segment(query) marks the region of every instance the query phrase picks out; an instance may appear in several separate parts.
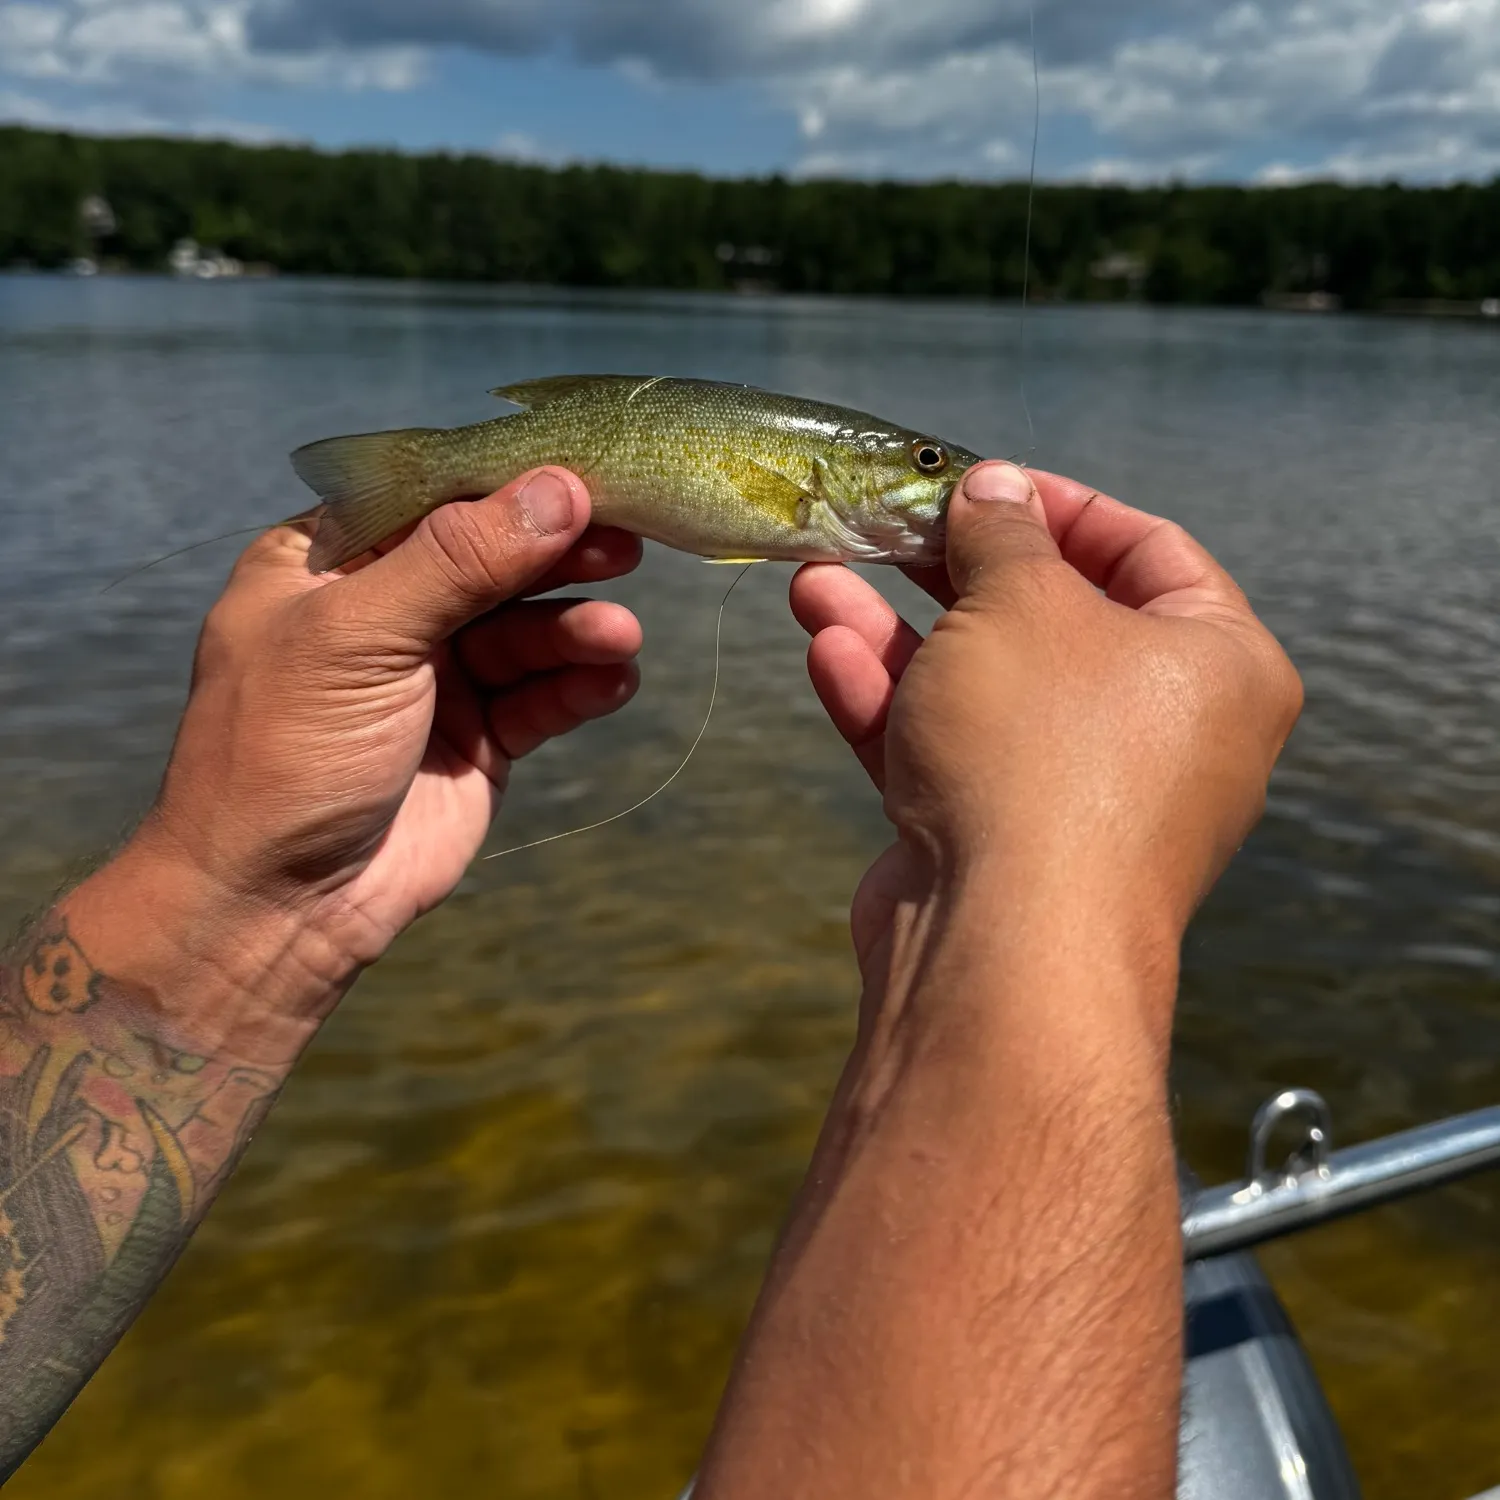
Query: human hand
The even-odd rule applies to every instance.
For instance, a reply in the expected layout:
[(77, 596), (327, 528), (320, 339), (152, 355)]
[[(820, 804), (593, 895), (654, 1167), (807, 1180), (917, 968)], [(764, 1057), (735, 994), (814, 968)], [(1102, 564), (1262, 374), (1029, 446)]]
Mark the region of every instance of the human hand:
[(1174, 1490), (1181, 1391), (1183, 1245), (1166, 1074), (1180, 939), (1189, 915), (1259, 814), (1269, 772), (1301, 706), (1298, 677), (1225, 572), (1181, 530), (1056, 477), (989, 463), (970, 470), (948, 513), (947, 566), (917, 578), (948, 610), (924, 642), (869, 585), (844, 568), (814, 564), (795, 575), (792, 608), (813, 637), (808, 666), (820, 698), (882, 792), (898, 840), (863, 880), (852, 917), (865, 985), (856, 1035), (799, 1197), (773, 1259), (704, 1462), (698, 1493), (719, 1500), (775, 1494), (1168, 1496)]
[(588, 530), (589, 498), (579, 478), (543, 468), (479, 502), (442, 507), (378, 557), (339, 576), (307, 573), (308, 537), (283, 526), (248, 548), (203, 629), (188, 704), (157, 803), (123, 851), (58, 901), (0, 961), (0, 1088), (14, 1125), (0, 1154), (0, 1177), (18, 1183), (48, 1165), (10, 1204), (9, 1234), (47, 1248), (47, 1293), (0, 1352), (0, 1377), (17, 1396), (0, 1416), (0, 1480), (10, 1473), (55, 1420), (171, 1265), (317, 1028), (352, 980), (409, 922), (448, 895), (479, 848), (513, 761), (549, 738), (618, 707), (634, 693), (639, 625), (622, 607), (597, 602), (516, 600), (522, 594), (629, 572), (641, 544), (620, 531)]
[(1176, 944), (1192, 912), (1261, 813), (1268, 775), (1301, 709), (1298, 674), (1226, 572), (1180, 528), (1060, 477), (991, 462), (969, 471), (949, 510), (947, 567), (911, 573), (947, 610), (925, 643), (868, 584), (843, 567), (808, 564), (792, 581), (792, 610), (812, 636), (808, 667), (820, 699), (880, 790), (899, 841), (865, 877), (854, 907), (854, 933), (867, 983), (889, 966), (897, 917), (934, 890), (984, 879), (989, 890), (1026, 891), (1029, 904), (1080, 903), (1097, 938), (1123, 924)]
[(519, 599), (522, 595), (619, 576), (638, 565), (640, 541), (618, 530), (589, 527), (589, 498), (581, 480), (556, 468), (523, 476), (484, 501), (441, 507), (384, 555), (338, 574), (309, 575), (306, 535), (284, 527), (249, 547), (205, 623), (184, 718), (158, 800), (132, 844), (180, 869), (185, 863), (250, 924), (267, 912), (315, 933), (325, 967), (352, 972), (380, 955), (399, 932), (450, 894), (481, 845), (515, 760), (556, 736), (621, 707), (636, 691), (640, 628), (628, 609), (601, 601)]

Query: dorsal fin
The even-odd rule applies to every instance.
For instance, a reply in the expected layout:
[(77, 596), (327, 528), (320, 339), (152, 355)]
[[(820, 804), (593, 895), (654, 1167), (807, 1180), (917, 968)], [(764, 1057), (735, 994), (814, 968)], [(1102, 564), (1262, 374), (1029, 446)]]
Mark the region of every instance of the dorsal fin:
[(516, 383), (492, 389), (489, 394), (525, 408), (534, 408), (559, 400), (600, 384), (622, 382), (643, 383), (651, 377), (608, 375), (560, 375)]

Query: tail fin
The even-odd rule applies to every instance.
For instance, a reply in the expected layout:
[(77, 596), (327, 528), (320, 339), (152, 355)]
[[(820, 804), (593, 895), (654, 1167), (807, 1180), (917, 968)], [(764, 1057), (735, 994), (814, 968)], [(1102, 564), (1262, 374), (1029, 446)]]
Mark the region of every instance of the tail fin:
[(425, 437), (433, 429), (408, 429), (324, 439), (297, 449), (290, 458), (297, 475), (320, 497), (324, 506), (308, 558), (309, 571), (321, 572), (343, 565), (434, 507), (429, 496), (422, 451), (414, 440)]

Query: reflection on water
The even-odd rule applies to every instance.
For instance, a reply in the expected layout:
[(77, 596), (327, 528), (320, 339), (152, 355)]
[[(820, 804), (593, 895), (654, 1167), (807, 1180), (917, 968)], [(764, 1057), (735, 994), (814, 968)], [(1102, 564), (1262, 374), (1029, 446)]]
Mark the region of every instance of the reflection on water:
[[(850, 1034), (854, 981), (844, 928), (848, 893), (884, 837), (877, 805), (815, 707), (784, 601), (785, 569), (755, 569), (730, 603), (721, 710), (697, 760), (667, 795), (622, 825), (476, 869), (455, 901), (411, 933), (328, 1026), (170, 1283), (12, 1489), (22, 1499), (287, 1495), (671, 1496), (692, 1465), (776, 1225), (797, 1180)], [(1492, 412), (1500, 345), (1486, 328), (1127, 309), (1045, 309), (1033, 318), (1027, 383), (1045, 462), (1185, 521), (1233, 568), (1305, 672), (1310, 704), (1259, 831), (1195, 927), (1188, 946), (1176, 1079), (1185, 1151), (1206, 1178), (1236, 1173), (1248, 1114), (1275, 1086), (1309, 1083), (1330, 1096), (1343, 1140), (1500, 1100), (1500, 473)], [(300, 505), (283, 456), (297, 443), (339, 431), (481, 418), (489, 387), (528, 375), (587, 369), (716, 376), (845, 401), (997, 454), (1022, 448), (1012, 312), (965, 306), (505, 292), (285, 282), (240, 286), (0, 278), (0, 624), (0, 916), (11, 921), (120, 831), (151, 793), (183, 689), (193, 632), (234, 547), (210, 548), (98, 596), (101, 585), (144, 556)], [(1491, 1177), (1282, 1244), (1265, 1255), (1328, 1383), (1372, 1500), (1455, 1500), (1499, 1479), (1500, 1182)], [(646, 619), (645, 688), (631, 710), (526, 764), (496, 847), (607, 815), (656, 785), (693, 733), (708, 690), (719, 571), (654, 550), (643, 573), (609, 588)]]

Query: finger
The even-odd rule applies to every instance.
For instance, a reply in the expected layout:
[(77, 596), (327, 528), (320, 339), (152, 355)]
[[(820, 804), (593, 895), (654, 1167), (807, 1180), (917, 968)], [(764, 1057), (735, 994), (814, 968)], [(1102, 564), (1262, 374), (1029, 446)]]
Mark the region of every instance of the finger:
[(525, 589), (557, 565), (588, 524), (589, 498), (581, 480), (561, 468), (544, 468), (527, 474), (482, 500), (444, 505), (424, 518), (405, 542), (358, 572), (330, 584), (330, 593), (340, 596), (340, 607), (359, 616), (362, 625), (384, 627), (396, 640), (429, 650), (463, 625)]
[(636, 617), (624, 606), (604, 601), (550, 600), (509, 604), (459, 631), (454, 642), (458, 659), (473, 681), (485, 688), (507, 687), (529, 673), (552, 671), (570, 665), (614, 665), (630, 661), (641, 649), (642, 631)]
[[(561, 587), (603, 581), (629, 573), (640, 564), (643, 551), (641, 538), (619, 528), (590, 524), (557, 565), (525, 591), (527, 595), (546, 593)], [(398, 546), (417, 529), (421, 521), (414, 521), (376, 544), (374, 548), (340, 567), (337, 572), (345, 574), (357, 571)]]
[(639, 687), (639, 669), (633, 662), (622, 665), (569, 667), (540, 678), (529, 679), (497, 697), (489, 707), (489, 721), (492, 734), (504, 752), (512, 761), (526, 755), (548, 740), (576, 729), (582, 723), (611, 714), (629, 702)]
[(1047, 517), (1040, 498), (1027, 473), (1009, 462), (988, 462), (970, 468), (954, 491), (948, 507), (946, 556), (948, 574), (959, 597), (982, 594), (987, 607), (1010, 614), (1035, 608), (1035, 585), (1042, 579), (1055, 580), (1060, 587), (1069, 574), (1048, 528)]
[(839, 733), (846, 739), (878, 790), (884, 790), (884, 729), (897, 684), (874, 647), (857, 631), (844, 625), (832, 625), (815, 635), (808, 649), (808, 671), (816, 693)]
[(871, 584), (840, 564), (805, 564), (793, 577), (790, 588), (790, 602), (795, 619), (812, 636), (834, 625), (849, 628), (862, 638), (870, 647), (891, 677), (898, 680), (923, 640)]
[(560, 588), (600, 582), (628, 574), (640, 564), (643, 550), (641, 539), (631, 533), (612, 527), (590, 525), (560, 562), (525, 591), (528, 595), (541, 594)]
[(474, 766), (492, 783), (497, 793), (504, 792), (510, 762), (489, 732), (488, 705), (475, 691), (473, 684), (451, 653), (440, 653), (437, 665), (437, 693), (429, 755), (440, 746), (445, 746), (464, 763)]
[(1207, 607), (1228, 606), (1249, 612), (1245, 596), (1214, 557), (1177, 524), (1133, 508), (1071, 479), (1039, 471), (1031, 475), (1064, 558), (1085, 578), (1120, 604), (1154, 613), (1201, 613)]

